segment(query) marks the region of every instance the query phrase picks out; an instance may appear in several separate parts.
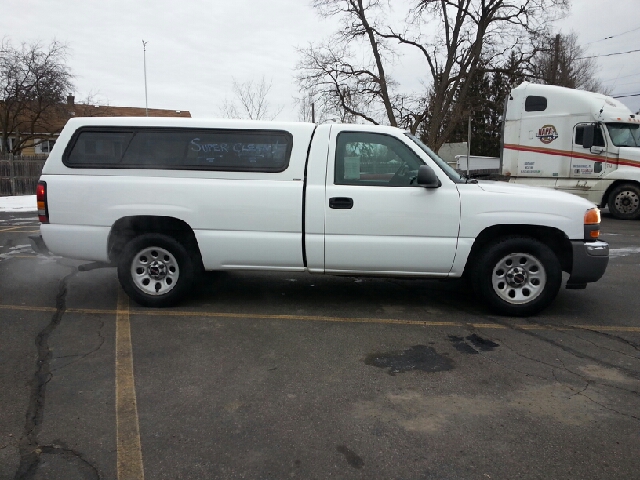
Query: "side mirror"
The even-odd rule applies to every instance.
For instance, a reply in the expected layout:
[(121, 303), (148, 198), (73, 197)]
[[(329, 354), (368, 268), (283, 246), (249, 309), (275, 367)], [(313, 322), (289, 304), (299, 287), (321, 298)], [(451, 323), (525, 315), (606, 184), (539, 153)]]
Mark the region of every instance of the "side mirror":
[(584, 127), (583, 140), (583, 145), (582, 143), (583, 148), (587, 149), (591, 149), (592, 145), (593, 147), (595, 132), (595, 125), (591, 124), (592, 125), (587, 125)]
[(420, 165), (417, 176), (417, 185), (422, 187), (429, 188), (437, 188), (442, 185), (435, 173), (433, 169), (427, 165)]

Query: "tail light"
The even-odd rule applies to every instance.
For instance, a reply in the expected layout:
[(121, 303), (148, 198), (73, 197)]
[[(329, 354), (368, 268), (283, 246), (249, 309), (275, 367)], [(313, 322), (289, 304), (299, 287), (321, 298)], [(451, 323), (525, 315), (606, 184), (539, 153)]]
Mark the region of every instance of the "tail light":
[(40, 181), (37, 186), (36, 193), (37, 204), (39, 221), (42, 223), (47, 224), (49, 223), (49, 217), (47, 201), (46, 188), (46, 182)]

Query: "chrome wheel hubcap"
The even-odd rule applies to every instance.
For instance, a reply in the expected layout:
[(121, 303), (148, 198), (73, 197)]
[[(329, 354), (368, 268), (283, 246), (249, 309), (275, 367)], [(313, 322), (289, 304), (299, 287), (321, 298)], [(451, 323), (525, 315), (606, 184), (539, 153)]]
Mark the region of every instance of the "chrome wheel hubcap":
[(497, 263), (492, 272), (492, 282), (493, 288), (497, 295), (503, 300), (511, 304), (522, 304), (530, 302), (539, 296), (543, 291), (547, 280), (544, 268), (540, 261), (534, 256), (528, 253), (513, 253), (504, 257)]
[(149, 247), (140, 251), (134, 258), (131, 267), (131, 272), (132, 278), (136, 286), (145, 293), (154, 296), (166, 294), (174, 288), (179, 278), (179, 266), (174, 256), (168, 251), (162, 248), (156, 247)]
[(640, 203), (640, 199), (636, 192), (628, 190), (624, 190), (619, 193), (615, 198), (615, 208), (620, 212), (626, 214), (630, 214), (635, 212), (638, 210)]

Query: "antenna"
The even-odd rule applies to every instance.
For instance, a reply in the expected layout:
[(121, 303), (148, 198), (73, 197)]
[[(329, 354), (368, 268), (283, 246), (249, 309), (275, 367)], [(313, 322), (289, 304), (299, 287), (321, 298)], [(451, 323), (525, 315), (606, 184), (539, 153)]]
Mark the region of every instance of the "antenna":
[(145, 113), (148, 118), (148, 107), (147, 88), (147, 84), (146, 63), (146, 46), (148, 42), (143, 41), (142, 39), (143, 48), (144, 64), (144, 73), (145, 95)]

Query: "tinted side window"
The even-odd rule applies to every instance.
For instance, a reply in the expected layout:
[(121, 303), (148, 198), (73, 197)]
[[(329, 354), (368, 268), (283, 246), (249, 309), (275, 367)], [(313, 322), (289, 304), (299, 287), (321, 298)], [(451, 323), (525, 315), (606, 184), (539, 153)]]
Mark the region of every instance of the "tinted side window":
[(422, 160), (406, 145), (397, 139), (389, 135), (357, 132), (343, 132), (338, 135), (336, 151), (334, 183), (338, 185), (406, 186), (414, 184), (419, 166), (423, 164)]
[(135, 133), (133, 138), (122, 160), (122, 167), (144, 167), (151, 168), (155, 167), (164, 168), (178, 168), (184, 165), (184, 161), (186, 154), (186, 149), (188, 142), (188, 133), (177, 133), (169, 131), (165, 132), (149, 132), (141, 131)]
[(101, 166), (112, 166), (116, 165), (121, 161), (122, 155), (126, 148), (132, 136), (132, 132), (119, 132), (115, 131), (105, 132), (83, 131), (77, 138), (71, 151), (65, 160), (65, 165), (82, 167)]
[(107, 168), (137, 168), (242, 171), (281, 172), (288, 167), (292, 146), (292, 136), (288, 132), (278, 131), (256, 131), (184, 129), (147, 129), (139, 128), (129, 133), (123, 149), (112, 148), (120, 155), (115, 154), (107, 161), (91, 153), (94, 142), (113, 142), (113, 131), (91, 132), (81, 131), (71, 152), (64, 160), (69, 166)]
[[(601, 147), (605, 147), (605, 143), (604, 138), (602, 131), (600, 127), (596, 127), (594, 133), (594, 141), (593, 146)], [(582, 145), (584, 136), (584, 126), (577, 126), (575, 136), (575, 145)]]
[(525, 111), (529, 112), (538, 111), (545, 111), (547, 107), (547, 101), (546, 97), (540, 96), (528, 96), (525, 100)]
[(254, 170), (268, 172), (279, 172), (287, 168), (292, 146), (292, 139), (290, 134), (283, 132), (266, 132), (262, 133), (242, 132), (202, 132), (189, 135), (185, 165), (217, 169), (225, 169)]

